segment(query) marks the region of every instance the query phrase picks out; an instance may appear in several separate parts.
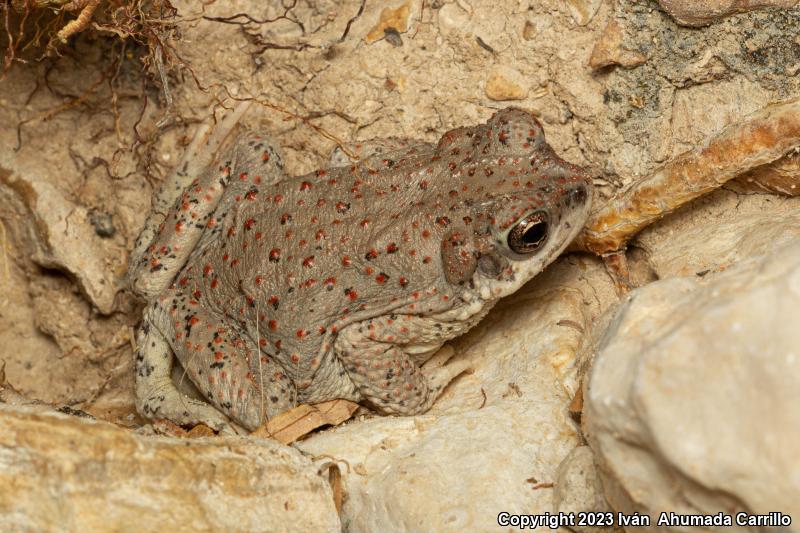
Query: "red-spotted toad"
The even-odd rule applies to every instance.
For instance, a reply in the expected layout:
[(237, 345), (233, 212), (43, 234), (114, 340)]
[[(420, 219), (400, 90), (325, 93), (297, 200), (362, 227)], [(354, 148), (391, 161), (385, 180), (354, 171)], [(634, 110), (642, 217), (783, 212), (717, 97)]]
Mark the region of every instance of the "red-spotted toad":
[[(240, 139), (219, 165), (209, 169), (184, 190), (142, 257), (132, 259), (131, 278), (134, 290), (150, 300), (139, 334), (136, 361), (136, 406), (145, 417), (166, 418), (183, 425), (203, 423), (218, 430), (255, 429), (267, 419), (299, 403), (313, 403), (338, 398), (365, 401), (382, 412), (409, 415), (426, 411), (450, 380), (468, 367), (462, 360), (432, 369), (420, 366), (448, 340), (469, 330), (501, 298), (514, 292), (556, 258), (582, 228), (591, 204), (591, 187), (587, 172), (558, 158), (545, 141), (542, 127), (532, 115), (516, 108), (498, 111), (486, 124), (446, 132), (437, 144), (413, 144), (368, 156), (359, 162), (291, 178), (283, 176), (281, 158), (262, 136), (248, 135)], [(169, 378), (174, 354), (207, 403), (181, 394)]]

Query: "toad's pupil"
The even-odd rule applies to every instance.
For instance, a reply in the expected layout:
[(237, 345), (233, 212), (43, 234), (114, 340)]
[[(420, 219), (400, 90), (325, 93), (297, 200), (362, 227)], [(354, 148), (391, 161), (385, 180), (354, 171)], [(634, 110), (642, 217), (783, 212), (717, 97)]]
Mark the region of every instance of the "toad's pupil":
[(538, 222), (527, 229), (523, 235), (523, 243), (527, 246), (538, 246), (545, 237), (547, 233), (547, 222)]

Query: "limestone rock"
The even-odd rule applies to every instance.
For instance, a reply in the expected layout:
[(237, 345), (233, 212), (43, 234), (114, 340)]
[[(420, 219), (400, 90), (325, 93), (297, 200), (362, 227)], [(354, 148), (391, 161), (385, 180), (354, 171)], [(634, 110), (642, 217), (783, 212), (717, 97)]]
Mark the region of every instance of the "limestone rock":
[(797, 4), (797, 0), (664, 0), (658, 0), (662, 7), (667, 12), (680, 24), (690, 26), (700, 26), (707, 25), (730, 15), (756, 9), (773, 8), (782, 8), (787, 9), (793, 7)]
[(657, 518), (659, 512), (706, 514), (741, 511), (760, 514), (778, 511), (800, 517), (800, 456), (794, 443), (800, 442), (800, 353), (800, 330), (790, 325), (800, 322), (800, 239), (788, 245), (704, 278), (676, 278), (659, 281), (631, 293), (610, 321), (610, 326), (599, 341), (586, 390), (583, 417), (585, 433), (596, 457), (607, 499), (614, 509), (625, 512), (640, 511)]
[(112, 312), (118, 285), (112, 270), (106, 263), (104, 253), (86, 208), (76, 205), (51, 184), (35, 176), (23, 173), (0, 173), (0, 185), (18, 196), (28, 211), (30, 244), (33, 248), (32, 260), (42, 267), (62, 270), (74, 277), (80, 289), (92, 304), (102, 313), (107, 314)]
[(273, 441), (240, 438), (176, 439), (140, 436), (107, 423), (0, 405), (0, 531), (305, 531), (340, 531), (339, 519), (334, 506), (331, 488), (308, 460), (295, 450)]

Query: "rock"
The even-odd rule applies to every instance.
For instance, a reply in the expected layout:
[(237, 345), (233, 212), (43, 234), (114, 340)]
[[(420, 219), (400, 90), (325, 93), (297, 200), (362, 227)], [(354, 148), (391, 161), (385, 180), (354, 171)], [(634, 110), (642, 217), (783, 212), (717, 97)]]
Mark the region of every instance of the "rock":
[(639, 51), (626, 49), (623, 45), (623, 34), (622, 27), (614, 18), (610, 19), (599, 40), (595, 43), (588, 63), (591, 68), (598, 69), (614, 65), (618, 65), (627, 68), (632, 68), (642, 64), (647, 60), (646, 56)]
[(110, 424), (79, 418), (0, 405), (0, 531), (325, 531), (332, 532), (341, 530), (330, 487), (309, 460), (293, 449), (272, 441), (238, 438), (178, 439), (140, 436)]
[[(611, 510), (603, 495), (602, 485), (595, 465), (593, 453), (588, 446), (578, 446), (564, 460), (559, 467), (553, 493), (556, 512), (577, 514), (582, 512), (605, 513)], [(573, 526), (573, 530), (580, 533), (595, 533), (621, 531), (612, 527), (597, 527)]]
[(800, 458), (795, 443), (800, 442), (800, 351), (800, 330), (789, 325), (800, 323), (800, 238), (788, 245), (704, 278), (675, 278), (660, 281), (632, 292), (613, 316), (598, 345), (585, 392), (584, 431), (596, 457), (607, 500), (617, 511), (646, 513), (657, 519), (659, 513), (704, 514), (745, 512), (763, 514), (775, 511), (800, 517)]
[(527, 92), (523, 76), (517, 71), (512, 68), (503, 66), (497, 66), (490, 72), (485, 85), (485, 95), (492, 100), (498, 101), (511, 100), (524, 100), (527, 96)]
[(602, 0), (566, 0), (565, 2), (573, 19), (578, 25), (583, 26), (587, 25), (592, 19), (602, 3)]
[(354, 422), (313, 436), (296, 444), (304, 452), (340, 462), (346, 495), (341, 519), (348, 531), (377, 531), (389, 529), (399, 532), (426, 531), (495, 531), (498, 515), (502, 511), (527, 514), (553, 512), (553, 487), (558, 466), (579, 441), (566, 407), (578, 386), (573, 359), (587, 325), (584, 297), (575, 286), (577, 277), (585, 275), (603, 287), (605, 275), (596, 261), (580, 262), (580, 268), (568, 263), (549, 270), (540, 284), (539, 277), (515, 295), (503, 301), (476, 328), (455, 343), (456, 357), (474, 361), (474, 373), (458, 378), (426, 415), (411, 417), (378, 417)]
[(29, 244), (33, 249), (31, 255), (32, 260), (42, 267), (61, 270), (71, 275), (84, 295), (103, 314), (110, 314), (114, 308), (114, 300), (117, 290), (117, 281), (111, 268), (106, 264), (105, 255), (87, 209), (74, 203), (47, 181), (22, 173), (0, 173), (0, 187), (4, 187), (19, 198), (29, 212), (28, 225)]
[(704, 26), (736, 13), (741, 13), (757, 9), (774, 8), (788, 9), (794, 7), (798, 0), (674, 0), (659, 0), (660, 6), (680, 24), (688, 26)]

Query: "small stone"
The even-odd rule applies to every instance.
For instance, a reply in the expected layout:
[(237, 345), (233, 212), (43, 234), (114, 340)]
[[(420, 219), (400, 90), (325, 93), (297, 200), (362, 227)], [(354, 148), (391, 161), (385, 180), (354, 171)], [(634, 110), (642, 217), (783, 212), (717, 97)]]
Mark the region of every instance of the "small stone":
[(397, 34), (406, 32), (408, 30), (411, 11), (409, 2), (406, 2), (396, 8), (384, 8), (377, 23), (370, 31), (365, 38), (365, 43), (370, 44), (387, 37), (386, 30), (391, 29)]
[(587, 25), (592, 19), (601, 5), (602, 0), (564, 0), (567, 6), (573, 19), (578, 25), (583, 26)]
[(527, 89), (523, 86), (524, 80), (522, 74), (515, 70), (509, 67), (495, 67), (489, 75), (485, 85), (485, 93), (487, 97), (494, 101), (515, 100), (524, 100), (527, 96)]
[(621, 27), (615, 19), (610, 19), (599, 40), (596, 42), (589, 60), (589, 66), (594, 69), (602, 68), (613, 65), (618, 65), (627, 68), (631, 68), (643, 64), (647, 59), (645, 55), (637, 51), (627, 49), (622, 45), (623, 37), (623, 32)]
[(89, 219), (95, 230), (95, 233), (102, 238), (108, 238), (113, 237), (116, 233), (116, 229), (114, 225), (112, 215), (92, 208), (89, 212)]

